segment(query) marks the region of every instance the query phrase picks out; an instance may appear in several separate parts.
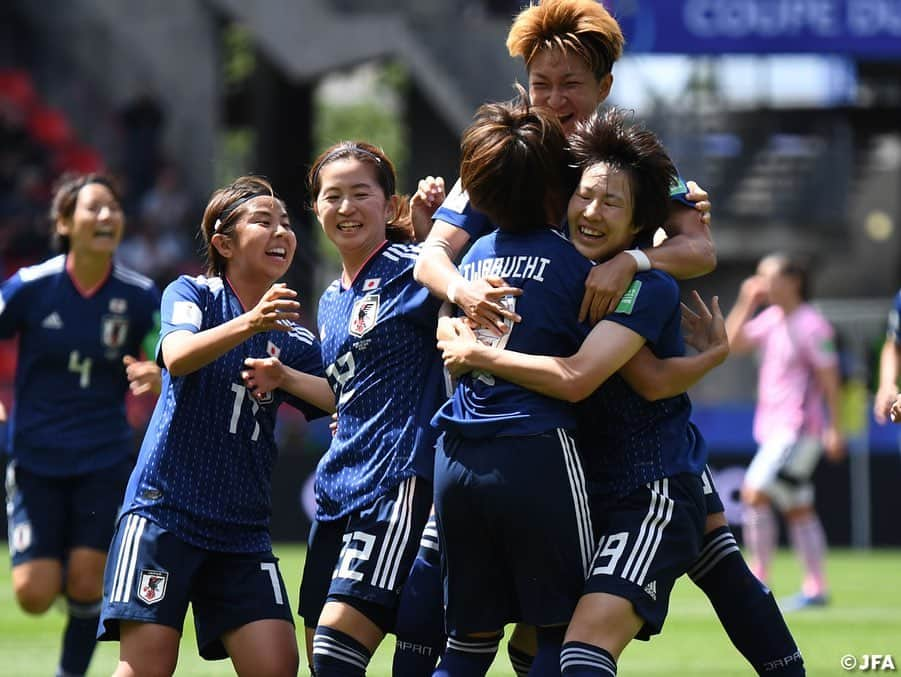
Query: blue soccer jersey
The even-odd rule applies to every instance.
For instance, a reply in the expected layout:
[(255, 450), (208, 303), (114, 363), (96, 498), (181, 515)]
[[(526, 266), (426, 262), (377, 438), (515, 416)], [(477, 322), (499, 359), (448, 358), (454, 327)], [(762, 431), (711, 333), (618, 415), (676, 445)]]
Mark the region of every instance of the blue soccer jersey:
[[(174, 377), (164, 368), (163, 385), (123, 502), (123, 513), (137, 513), (170, 531), (183, 540), (203, 549), (226, 552), (264, 552), (272, 548), (268, 530), (271, 507), (271, 474), (277, 452), (274, 435), (277, 408), (285, 400), (311, 417), (323, 414), (317, 409), (280, 390), (270, 393), (266, 401), (257, 401), (244, 386), (241, 376), (245, 358), (277, 357), (285, 364), (300, 371), (322, 375), (320, 347), (312, 333), (297, 325), (287, 332), (273, 331), (258, 333), (214, 361), (187, 375)], [(162, 298), (161, 339), (175, 331), (184, 330), (195, 333), (218, 326), (246, 312), (231, 287), (220, 278), (181, 276), (167, 287)]]
[[(706, 443), (696, 427), (690, 422), (691, 404), (687, 394), (652, 402), (645, 400), (629, 386), (621, 376), (615, 374), (579, 406), (580, 421), (579, 432), (580, 448), (585, 458), (586, 472), (591, 489), (622, 497), (650, 482), (685, 472), (700, 475), (707, 461)], [(669, 274), (654, 270), (637, 274), (614, 313), (603, 318), (622, 325), (643, 336), (652, 352), (659, 358), (679, 356), (685, 353), (681, 330), (681, 316), (678, 284)]]
[[(584, 280), (592, 265), (556, 230), (549, 228), (525, 234), (515, 235), (497, 231), (479, 239), (467, 253), (460, 265), (461, 275), (470, 280), (492, 275), (500, 276), (509, 284), (523, 289), (522, 296), (505, 298), (504, 303), (523, 318), (519, 324), (508, 323), (509, 331), (499, 338), (483, 330), (477, 332), (481, 341), (522, 353), (567, 356), (576, 352), (587, 334), (588, 328), (577, 320), (584, 291)], [(487, 373), (473, 372), (461, 377), (452, 399), (443, 405), (433, 421), (439, 428), (465, 437), (480, 438), (495, 436), (531, 435), (559, 428), (574, 429), (575, 411), (569, 403), (533, 392)]]
[(18, 334), (19, 340), (15, 387), (15, 401), (9, 428), (11, 454), (18, 464), (35, 473), (48, 476), (73, 476), (107, 468), (126, 458), (133, 448), (133, 433), (126, 419), (125, 400), (128, 384), (122, 357), (128, 353), (138, 357), (143, 339), (156, 328), (160, 296), (151, 280), (114, 263), (106, 280), (89, 297), (79, 290), (66, 270), (65, 255), (59, 255), (38, 265), (23, 268), (0, 286), (0, 339)]
[(436, 348), (435, 329), (440, 301), (413, 280), (412, 271), (419, 250), (418, 246), (386, 243), (374, 252), (347, 289), (335, 280), (320, 298), (318, 315), (323, 361), (337, 403), (338, 429), (327, 453), (320, 461), (316, 476), (317, 519), (331, 521), (367, 506), (414, 474), (431, 481), (436, 433), (428, 422), (445, 397), (441, 364)]

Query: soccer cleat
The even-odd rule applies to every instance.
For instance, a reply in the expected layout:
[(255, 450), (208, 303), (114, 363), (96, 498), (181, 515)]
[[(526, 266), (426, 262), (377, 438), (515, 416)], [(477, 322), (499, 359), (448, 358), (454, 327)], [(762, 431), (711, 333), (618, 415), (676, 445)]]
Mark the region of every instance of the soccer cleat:
[(797, 611), (809, 608), (824, 607), (829, 604), (829, 600), (826, 594), (809, 595), (800, 592), (780, 602), (780, 606), (784, 612), (788, 612)]

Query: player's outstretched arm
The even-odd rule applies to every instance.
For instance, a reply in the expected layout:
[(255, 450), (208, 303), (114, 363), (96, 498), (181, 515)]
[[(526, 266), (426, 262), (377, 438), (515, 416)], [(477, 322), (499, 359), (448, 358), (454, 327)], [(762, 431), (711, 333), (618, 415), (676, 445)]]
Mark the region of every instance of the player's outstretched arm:
[(746, 337), (743, 329), (766, 298), (766, 288), (764, 280), (758, 274), (745, 279), (741, 286), (738, 297), (732, 309), (726, 318), (725, 325), (730, 345), (730, 351), (734, 354), (740, 354), (750, 352), (754, 347), (753, 342)]
[(673, 397), (687, 391), (711, 370), (725, 361), (729, 353), (729, 345), (725, 330), (725, 323), (718, 301), (718, 297), (714, 296), (709, 309), (698, 294), (695, 290), (693, 294), (694, 309), (682, 303), (683, 333), (687, 344), (699, 352), (694, 355), (660, 359), (645, 345), (619, 372), (629, 385), (645, 399), (651, 401)]
[(189, 374), (205, 366), (257, 333), (274, 330), (287, 332), (294, 326), (290, 323), (299, 320), (299, 304), (295, 299), (297, 293), (282, 283), (275, 283), (263, 296), (254, 308), (231, 320), (220, 325), (195, 333), (185, 330), (177, 330), (166, 335), (161, 346), (163, 362), (171, 375), (177, 377)]
[(591, 332), (574, 355), (567, 357), (539, 356), (486, 346), (474, 340), (474, 335), (458, 331), (438, 342), (445, 364), (452, 373), (474, 369), (483, 370), (528, 389), (558, 399), (575, 402), (586, 398), (639, 351), (645, 342), (644, 337), (620, 324), (610, 321), (601, 321)]
[(283, 364), (278, 358), (269, 357), (267, 358), (247, 358), (244, 362), (246, 369), (242, 371), (241, 375), (247, 388), (260, 400), (275, 389), (280, 389), (305, 401), (326, 412), (335, 413), (336, 407), (334, 394), (325, 378), (302, 372)]

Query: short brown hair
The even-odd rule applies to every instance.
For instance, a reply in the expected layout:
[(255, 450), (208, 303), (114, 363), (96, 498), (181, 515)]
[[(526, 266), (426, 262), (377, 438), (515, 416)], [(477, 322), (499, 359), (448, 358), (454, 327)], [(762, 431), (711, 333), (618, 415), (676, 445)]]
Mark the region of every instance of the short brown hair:
[(639, 228), (637, 235), (647, 234), (664, 225), (670, 206), (670, 187), (678, 176), (676, 169), (659, 139), (654, 133), (637, 124), (627, 124), (628, 114), (620, 109), (612, 108), (596, 113), (578, 125), (569, 140), (572, 154), (582, 171), (600, 162), (629, 174), (633, 207), (633, 225)]
[(213, 191), (204, 212), (201, 224), (201, 233), (204, 241), (206, 253), (206, 275), (211, 276), (222, 276), (225, 272), (226, 260), (211, 243), (213, 235), (231, 236), (241, 216), (246, 210), (245, 204), (251, 199), (261, 196), (270, 196), (283, 203), (268, 180), (260, 176), (246, 175), (235, 179), (230, 185)]
[[(381, 148), (362, 141), (345, 141), (334, 144), (320, 153), (312, 165), (308, 173), (307, 181), (311, 201), (315, 202), (321, 189), (319, 174), (324, 165), (336, 160), (351, 158), (370, 165), (374, 168), (376, 179), (384, 194), (389, 199), (396, 194), (397, 173), (392, 162)], [(395, 243), (412, 243), (415, 239), (409, 200), (407, 196), (398, 195), (395, 211), (386, 222), (386, 239)]]
[(601, 3), (596, 0), (543, 0), (537, 4), (526, 7), (515, 19), (508, 34), (506, 44), (511, 57), (522, 57), (528, 69), (537, 52), (546, 49), (558, 49), (566, 53), (574, 53), (583, 58), (598, 80), (611, 72), (613, 64), (622, 56), (624, 39), (620, 26)]
[(556, 115), (551, 111), (529, 106), (522, 95), (518, 101), (486, 104), (479, 108), (475, 120), (465, 131), (462, 139), (460, 177), (473, 207), (484, 213), (503, 231), (520, 232), (546, 226), (560, 218), (566, 198), (562, 175), (567, 160), (565, 136)]

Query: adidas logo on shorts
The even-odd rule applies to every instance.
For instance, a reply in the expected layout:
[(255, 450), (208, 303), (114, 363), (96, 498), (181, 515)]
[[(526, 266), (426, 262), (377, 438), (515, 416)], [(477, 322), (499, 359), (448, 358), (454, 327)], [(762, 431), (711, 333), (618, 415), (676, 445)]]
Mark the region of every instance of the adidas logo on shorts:
[(656, 601), (657, 596), (656, 591), (656, 581), (652, 581), (643, 587), (646, 594), (651, 597), (652, 600)]

